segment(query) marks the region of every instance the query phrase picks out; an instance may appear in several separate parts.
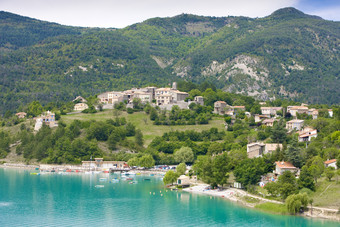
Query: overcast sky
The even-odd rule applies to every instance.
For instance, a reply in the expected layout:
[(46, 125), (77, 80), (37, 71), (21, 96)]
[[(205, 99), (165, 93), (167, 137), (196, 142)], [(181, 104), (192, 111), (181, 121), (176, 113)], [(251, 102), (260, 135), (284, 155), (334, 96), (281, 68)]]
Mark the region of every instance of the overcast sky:
[(185, 13), (208, 16), (236, 16), (263, 17), (268, 15), (280, 8), (292, 6), (308, 14), (317, 15), (329, 20), (340, 21), (340, 0), (0, 0), (0, 10), (51, 22), (55, 22), (65, 25), (89, 27), (107, 27), (122, 28), (135, 23), (141, 22), (147, 19), (155, 17), (167, 17)]

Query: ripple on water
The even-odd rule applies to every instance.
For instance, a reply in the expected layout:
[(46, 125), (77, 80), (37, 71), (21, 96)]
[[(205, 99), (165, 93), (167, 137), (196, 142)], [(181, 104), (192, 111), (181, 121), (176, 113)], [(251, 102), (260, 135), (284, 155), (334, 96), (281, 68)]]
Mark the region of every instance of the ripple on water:
[(7, 207), (13, 205), (13, 203), (11, 202), (0, 202), (0, 207)]

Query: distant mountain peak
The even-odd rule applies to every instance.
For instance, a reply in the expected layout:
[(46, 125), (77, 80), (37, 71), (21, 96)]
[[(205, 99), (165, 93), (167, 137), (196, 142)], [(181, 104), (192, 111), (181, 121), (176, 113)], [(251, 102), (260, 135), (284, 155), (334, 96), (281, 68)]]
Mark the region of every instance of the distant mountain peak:
[(273, 18), (290, 19), (303, 18), (307, 18), (322, 19), (322, 18), (317, 16), (311, 15), (306, 14), (299, 10), (293, 7), (285, 7), (287, 8), (282, 8), (277, 10), (272, 13), (269, 17)]

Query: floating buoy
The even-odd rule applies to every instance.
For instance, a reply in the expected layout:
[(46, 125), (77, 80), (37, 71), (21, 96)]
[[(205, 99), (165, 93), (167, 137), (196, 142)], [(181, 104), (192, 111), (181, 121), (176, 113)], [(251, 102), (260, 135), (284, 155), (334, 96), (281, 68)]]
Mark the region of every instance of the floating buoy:
[(163, 196), (163, 194), (160, 195)]
[(160, 192), (161, 194), (161, 191)]
[(152, 194), (150, 191), (150, 196)]
[(165, 191), (168, 192), (168, 190)]
[(210, 196), (210, 199), (212, 199), (212, 196)]
[(152, 194), (155, 195), (155, 192)]

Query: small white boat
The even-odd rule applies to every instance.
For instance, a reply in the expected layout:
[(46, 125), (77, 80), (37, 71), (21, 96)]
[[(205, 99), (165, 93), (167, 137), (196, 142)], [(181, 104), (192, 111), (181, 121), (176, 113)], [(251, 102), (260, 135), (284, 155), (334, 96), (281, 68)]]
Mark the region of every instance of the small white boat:
[(103, 188), (105, 186), (103, 185), (95, 185), (96, 188)]
[(99, 181), (107, 181), (107, 178), (100, 178)]

